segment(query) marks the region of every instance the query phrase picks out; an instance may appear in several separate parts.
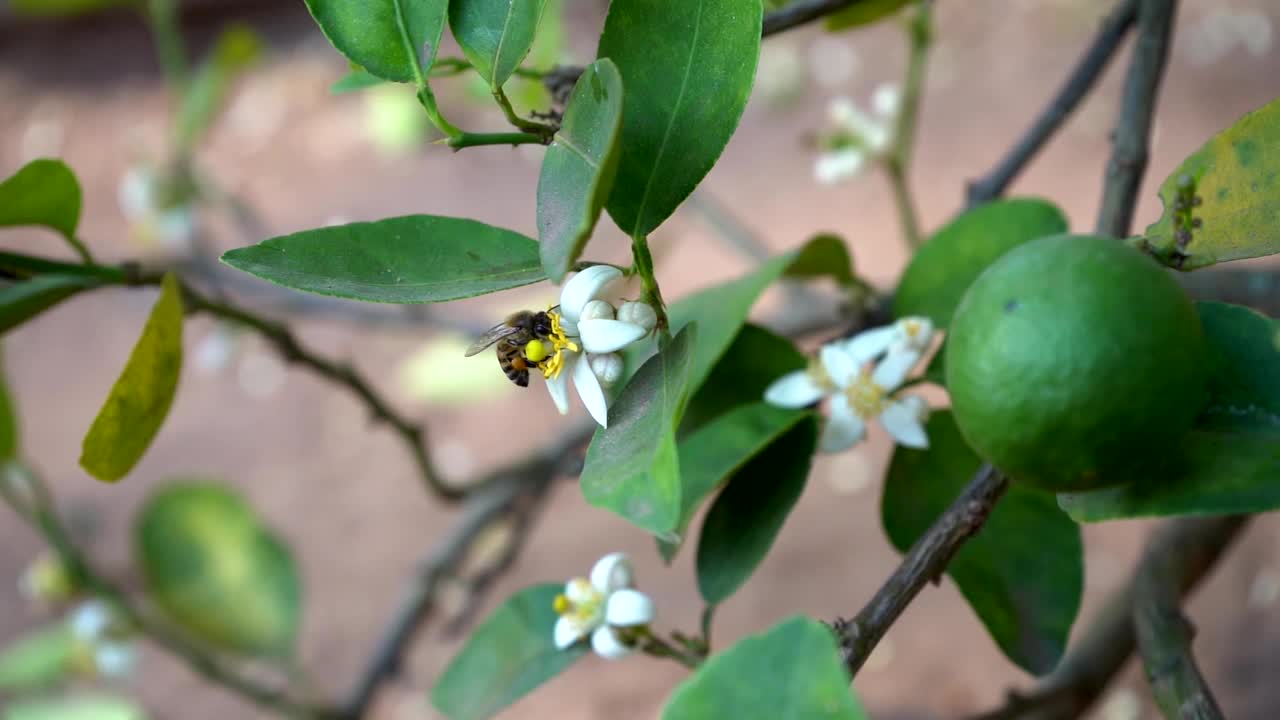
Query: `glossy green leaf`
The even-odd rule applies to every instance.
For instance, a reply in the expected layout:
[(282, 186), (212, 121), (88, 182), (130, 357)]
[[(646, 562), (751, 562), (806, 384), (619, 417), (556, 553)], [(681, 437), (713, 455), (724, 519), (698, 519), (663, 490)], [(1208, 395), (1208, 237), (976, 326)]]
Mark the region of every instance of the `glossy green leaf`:
[(20, 443), (19, 426), (17, 412), (4, 368), (3, 356), (0, 354), (0, 466), (18, 455)]
[(262, 41), (254, 31), (243, 25), (232, 25), (220, 34), (211, 53), (194, 74), (184, 93), (176, 121), (178, 148), (192, 148), (224, 108), (229, 89), (238, 76), (258, 58), (262, 48)]
[(544, 280), (537, 242), (516, 232), (461, 218), (416, 215), (306, 230), (224, 253), (222, 260), (229, 265), (279, 285), (318, 294), (375, 302), (396, 303), (422, 303), (450, 301), (518, 287)]
[(856, 283), (853, 260), (843, 239), (835, 234), (819, 234), (811, 239), (797, 254), (785, 273), (788, 277), (807, 278), (830, 276), (840, 285), (848, 286)]
[[(1054, 668), (1060, 660), (1080, 604), (1083, 588), (1083, 550), (1080, 529), (1056, 506), (1052, 495), (1014, 485), (991, 513), (981, 532), (966, 542), (946, 569), (1006, 657), (1027, 671), (1041, 676)], [(889, 539), (904, 554), (958, 496), (983, 464), (962, 438), (949, 411), (934, 413), (927, 425), (930, 449), (896, 448), (886, 477), (881, 516)]]
[(55, 685), (65, 678), (77, 647), (77, 640), (65, 623), (59, 623), (26, 633), (0, 650), (0, 691), (15, 692), (39, 689)]
[(690, 325), (682, 329), (664, 350), (648, 360), (624, 388), (609, 411), (609, 427), (597, 430), (588, 449), (580, 482), (585, 497), (589, 503), (615, 512), (638, 526), (663, 537), (669, 537), (678, 524), (681, 510), (681, 482), (675, 434), (689, 396), (691, 369), (697, 346), (697, 327)]
[(82, 291), (98, 287), (101, 283), (93, 277), (73, 275), (40, 275), (27, 280), (6, 285), (0, 284), (0, 333), (4, 333), (22, 324), (64, 300)]
[(648, 235), (672, 214), (714, 165), (734, 132), (751, 93), (760, 48), (762, 4), (740, 0), (612, 0), (596, 57), (613, 59), (620, 71), (627, 97), (623, 118), (620, 161), (615, 188), (607, 209), (619, 227), (632, 236)]
[(1244, 116), (1228, 129), (1216, 135), (1168, 176), (1159, 189), (1164, 208), (1162, 217), (1147, 228), (1141, 244), (1165, 264), (1183, 270), (1191, 270), (1227, 261), (1280, 253), (1280, 135), (1280, 100), (1276, 100)]
[(761, 401), (731, 410), (679, 442), (678, 451), (681, 485), (681, 509), (674, 536), (659, 542), (659, 550), (666, 562), (670, 562), (682, 543), (689, 523), (704, 499), (718, 489), (764, 449), (806, 417), (807, 412), (773, 407)]
[(616, 66), (609, 59), (601, 59), (587, 67), (575, 85), (565, 109), (562, 123), (544, 157), (537, 190), (537, 221), (543, 270), (553, 282), (560, 283), (581, 253), (589, 239), (612, 188), (617, 167), (618, 139), (623, 107), (623, 88)]
[(139, 705), (128, 698), (94, 693), (78, 694), (17, 700), (4, 709), (3, 720), (144, 720), (148, 716)]
[(450, 720), (482, 720), (489, 718), (566, 669), (586, 652), (587, 644), (580, 643), (565, 650), (557, 650), (553, 641), (553, 629), (558, 616), (553, 608), (554, 599), (564, 590), (562, 584), (547, 584), (527, 588), (510, 597), (474, 631), (461, 651), (450, 663), (432, 690), (431, 699), (434, 706)]
[(1061, 210), (1047, 201), (1031, 198), (1016, 198), (992, 202), (961, 214), (931, 236), (916, 253), (902, 276), (893, 300), (894, 317), (918, 315), (927, 316), (939, 327), (948, 327), (955, 308), (972, 282), (989, 266), (1006, 252), (1031, 240), (1068, 231), (1067, 220)]
[(1280, 323), (1246, 308), (1220, 303), (1198, 303), (1198, 309), (1211, 351), (1208, 404), (1188, 436), (1169, 443), (1167, 457), (1153, 460), (1146, 474), (1125, 485), (1090, 492), (1059, 495), (1059, 503), (1078, 521), (1085, 522), (1145, 516), (1252, 513), (1280, 509), (1280, 389)]
[(762, 402), (766, 389), (772, 382), (788, 372), (805, 368), (807, 361), (792, 342), (761, 327), (750, 324), (745, 324), (700, 387), (690, 400), (680, 427), (681, 434), (684, 438), (733, 409)]
[(858, 27), (874, 23), (898, 12), (907, 5), (911, 4), (914, 0), (861, 0), (844, 9), (828, 15), (825, 22), (826, 29), (836, 31)]
[(362, 69), (355, 69), (330, 86), (330, 93), (336, 95), (352, 92), (365, 89), (388, 82)]
[(126, 475), (143, 456), (166, 418), (176, 392), (182, 364), (183, 303), (178, 278), (169, 272), (164, 278), (160, 295), (122, 373), (117, 380), (84, 439), (80, 464), (90, 474), (102, 481), (114, 482)]
[(451, 0), (449, 4), (449, 25), (464, 54), (478, 72), (495, 90), (501, 87), (520, 65), (533, 45), (538, 23), (547, 0)]
[(377, 77), (396, 82), (413, 82), (434, 64), (447, 14), (448, 0), (305, 0), (311, 14), (334, 47), (351, 61)]
[(840, 658), (833, 633), (826, 625), (808, 618), (792, 617), (764, 633), (747, 637), (712, 657), (676, 689), (663, 709), (662, 720), (781, 720), (866, 720), (867, 716), (849, 688), (849, 677)]
[(696, 565), (699, 591), (710, 606), (723, 602), (742, 586), (765, 557), (802, 492), (807, 479), (818, 436), (817, 421), (809, 415), (753, 457), (734, 474), (708, 511), (699, 537)]
[(301, 582), (287, 546), (265, 527), (245, 500), (226, 487), (204, 482), (182, 482), (165, 486), (152, 495), (138, 517), (135, 528), (135, 552), (152, 598), (170, 617), (199, 638), (226, 650), (251, 655), (283, 657), (293, 654), (301, 618)]
[(59, 160), (37, 159), (25, 165), (12, 176), (0, 183), (0, 227), (33, 225), (47, 227), (59, 233), (70, 242), (74, 242), (81, 211), (81, 189), (77, 179), (69, 167)]

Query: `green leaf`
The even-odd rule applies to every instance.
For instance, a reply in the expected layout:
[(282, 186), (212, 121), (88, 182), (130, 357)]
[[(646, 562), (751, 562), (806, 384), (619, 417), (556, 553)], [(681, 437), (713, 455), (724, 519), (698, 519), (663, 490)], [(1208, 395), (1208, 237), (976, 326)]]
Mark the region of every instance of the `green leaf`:
[(334, 83), (330, 87), (330, 93), (336, 95), (352, 92), (383, 84), (387, 82), (363, 69), (354, 69), (347, 75)]
[(668, 564), (677, 552), (684, 538), (688, 524), (704, 499), (719, 488), (752, 459), (784, 433), (806, 417), (807, 412), (777, 408), (760, 401), (730, 411), (706, 425), (679, 443), (678, 452), (681, 483), (681, 510), (674, 536), (659, 542), (659, 551)]
[(394, 82), (416, 82), (434, 62), (446, 20), (448, 0), (306, 0), (307, 7), (323, 32), (336, 49), (351, 61), (375, 76)]
[(678, 525), (681, 507), (681, 482), (675, 434), (689, 394), (691, 365), (696, 352), (697, 327), (691, 325), (682, 329), (664, 350), (648, 360), (627, 384), (610, 410), (608, 427), (597, 430), (588, 449), (580, 482), (585, 497), (589, 503), (615, 512), (638, 526), (667, 538)]
[(762, 634), (747, 637), (709, 659), (698, 671), (679, 685), (663, 709), (662, 720), (777, 720), (781, 718), (800, 720), (866, 720), (867, 716), (849, 688), (849, 678), (840, 659), (833, 633), (827, 626), (808, 618), (792, 617)]
[(807, 360), (790, 341), (758, 326), (745, 324), (689, 402), (679, 430), (684, 438), (733, 409), (758, 403), (763, 399), (765, 391), (770, 384), (786, 373), (805, 368)]
[(263, 525), (246, 501), (226, 487), (204, 482), (180, 482), (163, 487), (152, 495), (137, 519), (135, 529), (135, 553), (153, 599), (173, 620), (201, 639), (229, 651), (251, 655), (283, 657), (293, 654), (301, 618), (301, 582), (287, 546)]
[(785, 273), (788, 277), (807, 278), (830, 276), (840, 285), (848, 287), (857, 283), (854, 273), (853, 260), (844, 241), (840, 236), (824, 233), (813, 237), (797, 254)]
[(830, 31), (844, 30), (871, 24), (896, 13), (914, 0), (862, 0), (843, 10), (828, 15), (825, 22), (826, 29)]
[(495, 91), (503, 85), (519, 66), (532, 46), (540, 17), (547, 0), (452, 0), (449, 4), (449, 25), (465, 56)]
[(586, 68), (574, 87), (566, 106), (562, 123), (544, 157), (537, 190), (537, 221), (543, 270), (553, 282), (560, 283), (581, 253), (589, 239), (612, 188), (617, 167), (618, 139), (623, 107), (623, 90), (616, 66), (609, 59), (601, 59)]
[(21, 15), (39, 17), (58, 17), (88, 14), (129, 4), (134, 0), (9, 0), (8, 6), (15, 15)]
[(69, 670), (78, 642), (65, 623), (58, 623), (25, 634), (0, 650), (0, 690), (8, 692), (29, 691), (54, 685), (62, 680)]
[(699, 591), (709, 605), (720, 604), (744, 584), (764, 558), (804, 488), (818, 436), (817, 421), (810, 415), (769, 445), (736, 472), (709, 510), (703, 525), (697, 550), (697, 572)]
[(596, 57), (612, 59), (619, 67), (627, 97), (623, 118), (620, 160), (615, 189), (609, 199), (608, 211), (618, 225), (631, 236), (646, 236), (661, 224), (692, 191), (714, 165), (733, 134), (750, 95), (760, 49), (762, 4), (737, 0), (614, 0), (610, 6)]
[(20, 438), (18, 419), (17, 413), (4, 369), (3, 356), (0, 354), (0, 468), (8, 461), (15, 459), (19, 452)]
[(1280, 142), (1280, 99), (1244, 116), (1228, 129), (1215, 136), (1171, 173), (1161, 185), (1160, 196), (1164, 204), (1164, 215), (1148, 227), (1140, 244), (1165, 264), (1183, 270), (1191, 270), (1227, 261), (1280, 253), (1280, 153), (1276, 149)]
[(82, 291), (97, 287), (102, 283), (93, 277), (74, 275), (40, 275), (28, 280), (0, 286), (0, 333), (4, 333), (22, 324), (64, 300)]
[(59, 160), (39, 159), (30, 162), (0, 184), (0, 227), (33, 225), (47, 227), (59, 233), (70, 243), (76, 244), (75, 236), (81, 212), (81, 189), (77, 179), (69, 167)]
[(34, 698), (15, 701), (5, 708), (3, 720), (145, 720), (146, 714), (142, 708), (128, 698), (92, 693), (43, 698)]
[[(1041, 676), (1054, 668), (1061, 657), (1081, 601), (1083, 586), (1083, 552), (1080, 528), (1061, 512), (1050, 494), (1012, 485), (980, 531), (961, 548), (946, 570), (1006, 656), (1027, 671)], [(887, 534), (896, 548), (905, 553), (955, 499), (983, 464), (961, 437), (949, 411), (935, 412), (926, 426), (931, 448), (924, 450), (897, 447), (885, 480), (882, 517)]]
[(98, 480), (114, 483), (127, 474), (145, 453), (167, 416), (177, 389), (182, 363), (183, 304), (178, 278), (170, 271), (163, 279), (161, 293), (123, 371), (117, 380), (84, 439), (80, 465)]
[(1062, 211), (1047, 201), (1031, 198), (1016, 198), (992, 202), (961, 214), (931, 236), (915, 254), (901, 279), (893, 300), (894, 317), (920, 315), (929, 317), (938, 327), (948, 327), (954, 311), (970, 285), (988, 267), (1009, 250), (1034, 239), (1067, 232), (1068, 222)]
[(450, 720), (481, 720), (491, 717), (567, 668), (586, 652), (586, 644), (579, 643), (565, 650), (558, 650), (553, 643), (553, 629), (558, 617), (553, 608), (554, 599), (564, 590), (562, 584), (547, 584), (527, 588), (513, 595), (476, 629), (461, 651), (450, 663), (430, 694), (433, 705)]
[(262, 41), (248, 26), (234, 24), (220, 34), (210, 55), (194, 74), (183, 96), (176, 121), (178, 148), (192, 148), (223, 108), (228, 90), (239, 74), (253, 63), (261, 53)]
[(455, 300), (515, 288), (544, 280), (537, 242), (521, 234), (468, 219), (425, 215), (413, 215), (302, 231), (224, 253), (222, 260), (229, 265), (279, 285), (318, 294), (383, 303), (423, 303)]
[(1059, 503), (1075, 519), (1082, 522), (1145, 516), (1252, 513), (1280, 509), (1280, 410), (1280, 323), (1244, 307), (1207, 302), (1197, 305), (1210, 349), (1209, 401), (1189, 435), (1169, 443), (1167, 457), (1153, 461), (1148, 473), (1128, 484), (1090, 492), (1059, 495)]

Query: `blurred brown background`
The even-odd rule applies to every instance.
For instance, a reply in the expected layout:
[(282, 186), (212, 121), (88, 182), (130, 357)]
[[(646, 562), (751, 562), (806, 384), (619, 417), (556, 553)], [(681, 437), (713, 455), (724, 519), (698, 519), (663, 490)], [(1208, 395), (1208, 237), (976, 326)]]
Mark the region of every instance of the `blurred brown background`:
[[(450, 519), (450, 511), (423, 496), (404, 448), (346, 393), (279, 363), (265, 346), (246, 335), (220, 369), (189, 362), (170, 419), (138, 469), (117, 487), (96, 483), (77, 467), (80, 440), (128, 354), (153, 297), (150, 291), (105, 290), (68, 303), (6, 338), (8, 371), (21, 412), (27, 455), (47, 474), (75, 516), (92, 518), (93, 553), (121, 577), (129, 577), (129, 520), (145, 493), (170, 478), (206, 475), (231, 481), (294, 546), (307, 587), (302, 660), (324, 697), (345, 692), (398, 598), (401, 580)], [(347, 70), (298, 2), (193, 3), (183, 21), (192, 49), (201, 53), (226, 20), (243, 20), (269, 39), (265, 60), (247, 75), (198, 157), (203, 171), (253, 206), (263, 225), (261, 237), (247, 237), (219, 214), (206, 217), (209, 247), (223, 249), (328, 222), (422, 212), (470, 216), (532, 234), (538, 150), (482, 147), (455, 154), (434, 145), (396, 154), (379, 150), (369, 139), (369, 95), (330, 96), (327, 87)], [(121, 177), (139, 158), (163, 156), (170, 105), (146, 30), (128, 13), (64, 22), (31, 22), (0, 15), (0, 177), (40, 154), (66, 158), (86, 186), (82, 234), (104, 259), (119, 260), (158, 252), (133, 241), (116, 199)], [(811, 27), (767, 40), (758, 94), (705, 190), (778, 249), (794, 246), (818, 230), (837, 230), (850, 240), (860, 270), (880, 285), (890, 284), (904, 261), (889, 193), (874, 173), (837, 187), (815, 185), (806, 135), (821, 127), (828, 99), (843, 93), (865, 102), (875, 84), (899, 79), (905, 54), (902, 33), (887, 25), (833, 37)], [(1054, 92), (1111, 4), (1100, 0), (967, 0), (938, 3), (937, 32), (913, 175), (925, 227), (936, 227), (960, 207), (965, 181), (987, 170)], [(898, 561), (878, 523), (878, 480), (890, 446), (875, 435), (856, 451), (818, 461), (804, 497), (759, 572), (719, 613), (714, 633), (719, 647), (797, 611), (825, 618), (854, 613)], [(1152, 163), (1136, 223), (1140, 229), (1160, 212), (1153, 187), (1181, 158), (1240, 115), (1280, 94), (1280, 53), (1272, 41), (1280, 6), (1268, 0), (1186, 0), (1183, 5), (1155, 128)], [(880, 647), (854, 686), (877, 719), (956, 718), (998, 703), (1008, 687), (1031, 681), (1003, 658), (949, 581), (923, 592)], [(516, 457), (567, 427), (541, 389), (503, 386), (467, 403), (425, 402), (403, 384), (403, 364), (428, 341), (429, 331), (402, 327), (379, 330), (326, 313), (297, 322), (302, 338), (328, 354), (353, 359), (412, 416), (428, 421), (435, 458), (455, 478)], [(1228, 716), (1261, 720), (1280, 716), (1280, 603), (1280, 522), (1261, 517), (1189, 607), (1199, 629), (1196, 650)], [(488, 606), (523, 585), (582, 574), (606, 551), (627, 550), (636, 558), (642, 585), (659, 602), (659, 627), (694, 629), (700, 609), (688, 550), (666, 569), (644, 534), (606, 512), (588, 508), (571, 481), (559, 484), (522, 558), (488, 598)], [(1122, 54), (1094, 93), (1013, 190), (1049, 196), (1068, 212), (1076, 229), (1091, 229), (1127, 54)], [(591, 658), (510, 710), (506, 717), (652, 719), (684, 671), (644, 657), (615, 663)], [(158, 719), (259, 718), (259, 711), (150, 649), (128, 686)], [(683, 210), (653, 240), (667, 297), (742, 273), (749, 265), (692, 211)], [(406, 676), (380, 696), (375, 716), (389, 719), (431, 718), (425, 692), (459, 644), (433, 624), (415, 646)], [(1101, 598), (1127, 576), (1147, 525), (1126, 521), (1086, 528), (1088, 574), (1083, 626)], [(0, 643), (41, 621), (15, 584), (41, 544), (11, 516), (0, 518)], [(1152, 717), (1140, 672), (1130, 667), (1096, 713), (1106, 719)], [(569, 60), (589, 60), (602, 16), (601, 2), (568, 0)], [(488, 325), (510, 307), (544, 302), (548, 289), (441, 307), (452, 318)], [(500, 128), (499, 115), (466, 98), (465, 81), (450, 81), (439, 91), (452, 119), (469, 128)], [(195, 317), (187, 330), (189, 358), (209, 351), (210, 320)], [(5, 234), (5, 246), (62, 253), (49, 236)], [(626, 247), (611, 227), (591, 247), (594, 257), (623, 257)]]

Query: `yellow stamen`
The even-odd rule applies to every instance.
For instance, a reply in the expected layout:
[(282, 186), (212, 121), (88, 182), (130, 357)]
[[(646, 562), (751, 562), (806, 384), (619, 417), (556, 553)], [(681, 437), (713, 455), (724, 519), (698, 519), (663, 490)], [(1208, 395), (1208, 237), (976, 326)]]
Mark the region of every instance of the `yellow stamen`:
[(868, 369), (862, 369), (846, 392), (851, 406), (860, 417), (867, 418), (878, 416), (883, 410), (886, 398), (886, 391), (873, 381), (871, 374)]
[(559, 615), (563, 615), (571, 609), (571, 604), (567, 596), (563, 594), (558, 594), (553, 601), (553, 610)]
[(528, 342), (524, 349), (524, 353), (527, 359), (534, 363), (540, 362), (546, 358), (548, 353), (546, 346), (540, 339), (533, 339)]
[(548, 313), (552, 326), (552, 332), (546, 340), (551, 343), (551, 356), (537, 362), (537, 366), (543, 373), (546, 378), (551, 379), (558, 377), (563, 370), (565, 361), (564, 351), (580, 352), (580, 347), (568, 338), (562, 327), (560, 314), (550, 309)]

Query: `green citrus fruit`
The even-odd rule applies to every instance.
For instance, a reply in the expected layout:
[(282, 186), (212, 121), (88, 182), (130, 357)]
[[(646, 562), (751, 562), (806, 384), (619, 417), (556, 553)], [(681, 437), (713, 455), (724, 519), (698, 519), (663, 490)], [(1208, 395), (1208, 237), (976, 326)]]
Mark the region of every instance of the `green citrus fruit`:
[(1205, 398), (1205, 338), (1193, 303), (1172, 276), (1152, 260), (1116, 240), (1098, 237), (1059, 235), (1039, 239), (1009, 251), (976, 279), (957, 308), (947, 341), (946, 377), (955, 419), (964, 437), (981, 456), (1016, 480), (1050, 491), (1076, 491), (1123, 483), (1158, 463), (1189, 429)]

